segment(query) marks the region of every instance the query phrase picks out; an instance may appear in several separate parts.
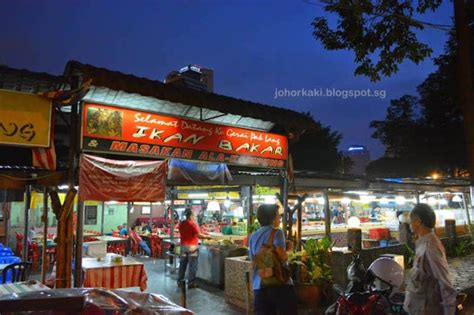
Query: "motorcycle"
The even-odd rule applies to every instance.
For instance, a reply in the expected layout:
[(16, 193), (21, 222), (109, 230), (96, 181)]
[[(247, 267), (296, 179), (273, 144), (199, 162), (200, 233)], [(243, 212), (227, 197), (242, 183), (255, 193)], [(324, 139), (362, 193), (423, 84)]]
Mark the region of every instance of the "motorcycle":
[[(337, 284), (332, 287), (337, 296), (336, 302), (331, 305), (325, 312), (326, 315), (384, 315), (382, 314), (393, 315), (397, 314), (404, 315), (409, 315), (403, 308), (403, 304), (405, 296), (403, 292), (394, 292), (394, 286), (390, 282), (381, 281), (382, 285), (376, 283), (379, 279), (370, 271), (367, 272), (360, 259), (360, 255), (355, 255), (352, 261), (347, 268), (347, 274), (349, 283), (345, 291)], [(463, 309), (463, 305), (467, 297), (466, 293), (459, 293), (456, 302), (456, 314), (462, 314)]]

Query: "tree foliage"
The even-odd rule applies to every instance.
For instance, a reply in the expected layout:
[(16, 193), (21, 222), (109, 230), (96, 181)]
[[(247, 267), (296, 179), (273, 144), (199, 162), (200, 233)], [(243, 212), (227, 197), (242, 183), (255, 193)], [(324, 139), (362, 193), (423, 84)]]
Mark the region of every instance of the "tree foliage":
[(370, 126), (375, 129), (373, 137), (379, 139), (386, 147), (386, 157), (374, 162), (369, 165), (368, 173), (373, 175), (385, 173), (389, 170), (396, 170), (401, 173), (412, 172), (412, 175), (426, 175), (436, 169), (450, 175), (459, 175), (458, 170), (467, 168), (465, 136), (463, 126), (463, 118), (457, 96), (454, 35), (452, 34), (445, 47), (445, 53), (433, 60), (438, 69), (428, 76), (417, 88), (418, 96), (404, 96), (391, 102), (384, 121), (373, 121)]
[[(341, 134), (335, 131), (332, 131), (330, 127), (326, 127), (317, 121), (318, 128), (310, 131), (301, 135), (296, 143), (290, 145), (290, 152), (292, 153), (293, 161), (295, 169), (302, 170), (308, 170), (326, 172), (334, 172), (339, 171), (342, 166), (342, 155), (337, 148), (342, 138)], [(303, 113), (306, 115), (312, 118), (311, 113)]]
[(367, 76), (373, 81), (381, 80), (381, 75), (389, 76), (397, 72), (401, 63), (405, 60), (409, 60), (417, 64), (431, 55), (432, 50), (427, 44), (423, 43), (417, 38), (416, 31), (424, 29), (428, 24), (415, 19), (414, 15), (436, 10), (441, 4), (443, 0), (419, 0), (415, 5), (413, 1), (406, 0), (402, 1), (382, 0), (323, 0), (325, 12), (337, 15), (338, 20), (335, 26), (331, 28), (330, 21), (325, 17), (316, 17), (312, 23), (315, 38), (321, 41), (326, 50), (350, 50), (354, 52), (355, 56), (354, 60), (357, 65), (354, 74)]

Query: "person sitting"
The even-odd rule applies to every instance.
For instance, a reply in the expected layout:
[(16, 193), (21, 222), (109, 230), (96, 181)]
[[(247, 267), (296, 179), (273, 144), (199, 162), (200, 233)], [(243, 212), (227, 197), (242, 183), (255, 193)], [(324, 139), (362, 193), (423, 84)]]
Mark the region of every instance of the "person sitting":
[(132, 239), (135, 242), (145, 251), (146, 255), (147, 256), (151, 256), (151, 251), (148, 245), (138, 234), (135, 230), (135, 226), (132, 226), (130, 230), (129, 235)]
[(152, 231), (152, 229), (149, 221), (148, 223), (143, 221), (141, 223), (141, 232), (147, 234), (147, 233), (151, 233)]
[(123, 237), (124, 236), (128, 236), (127, 224), (125, 222), (122, 226), (120, 232), (119, 230), (119, 235)]

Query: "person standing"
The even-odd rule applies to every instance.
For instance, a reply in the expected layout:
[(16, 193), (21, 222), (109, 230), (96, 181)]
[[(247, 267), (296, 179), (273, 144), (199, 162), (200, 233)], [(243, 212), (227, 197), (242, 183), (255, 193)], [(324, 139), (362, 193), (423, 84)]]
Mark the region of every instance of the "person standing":
[(441, 242), (433, 231), (436, 220), (436, 216), (432, 208), (425, 204), (417, 204), (410, 213), (410, 225), (412, 232), (418, 236), (416, 243), (416, 250), (414, 264), (407, 278), (406, 295), (404, 303), (404, 309), (411, 315), (451, 315), (455, 314), (455, 307), (457, 292), (453, 286), (449, 277), (447, 261), (444, 248)]
[[(297, 314), (297, 301), (296, 294), (291, 277), (287, 283), (279, 285), (274, 285), (266, 287), (261, 285), (261, 279), (255, 267), (254, 266), (252, 285), (254, 296), (254, 313), (257, 315), (264, 315), (277, 314), (278, 310), (281, 314), (290, 315)], [(259, 207), (257, 211), (257, 219), (261, 226), (259, 229), (250, 236), (249, 245), (249, 256), (252, 261), (263, 245), (268, 242), (273, 230), (276, 229), (276, 232), (274, 232), (273, 245), (278, 258), (282, 263), (286, 263), (288, 259), (285, 239), (283, 231), (279, 229), (281, 216), (278, 211), (279, 207), (276, 205), (270, 205), (266, 204)]]
[(188, 208), (185, 211), (185, 215), (186, 219), (179, 224), (179, 229), (181, 242), (180, 263), (178, 274), (178, 286), (182, 285), (188, 264), (189, 262), (188, 279), (188, 288), (190, 289), (198, 287), (196, 283), (196, 274), (198, 267), (199, 239), (211, 239), (213, 238), (201, 232), (199, 227), (195, 220), (195, 216), (192, 210)]

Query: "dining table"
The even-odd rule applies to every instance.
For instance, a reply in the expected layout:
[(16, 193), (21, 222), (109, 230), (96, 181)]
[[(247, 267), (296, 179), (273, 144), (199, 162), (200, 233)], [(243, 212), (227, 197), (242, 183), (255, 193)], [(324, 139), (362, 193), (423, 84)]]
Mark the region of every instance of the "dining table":
[(83, 257), (82, 263), (83, 275), (83, 287), (94, 287), (112, 289), (132, 287), (140, 287), (141, 292), (147, 289), (147, 275), (143, 263), (137, 261), (130, 257), (122, 257), (122, 262), (114, 262), (106, 257), (101, 259), (89, 257)]
[(39, 282), (34, 280), (30, 280), (30, 281), (19, 282), (0, 284), (0, 296), (1, 296), (13, 293), (18, 293), (34, 291), (50, 290), (50, 288)]

